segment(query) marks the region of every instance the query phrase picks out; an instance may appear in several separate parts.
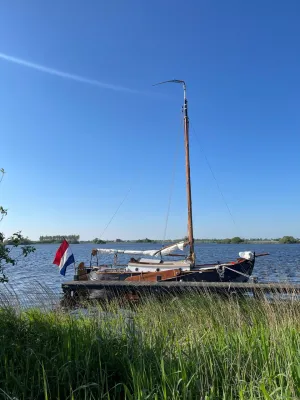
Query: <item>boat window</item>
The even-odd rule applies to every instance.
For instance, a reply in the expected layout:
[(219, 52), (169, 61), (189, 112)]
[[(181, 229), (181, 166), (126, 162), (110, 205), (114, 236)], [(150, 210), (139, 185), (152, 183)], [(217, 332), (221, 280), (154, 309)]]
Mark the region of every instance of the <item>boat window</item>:
[(139, 270), (139, 268), (135, 268), (135, 271), (138, 272)]
[(162, 280), (162, 276), (158, 275), (157, 275), (156, 279), (157, 277), (157, 281), (161, 281)]

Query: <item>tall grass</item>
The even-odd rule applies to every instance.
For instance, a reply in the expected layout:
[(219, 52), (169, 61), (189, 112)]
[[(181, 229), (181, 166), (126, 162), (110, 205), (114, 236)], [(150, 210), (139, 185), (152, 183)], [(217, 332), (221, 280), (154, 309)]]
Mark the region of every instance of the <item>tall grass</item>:
[(134, 310), (124, 312), (112, 303), (104, 312), (100, 306), (84, 313), (73, 315), (59, 311), (43, 312), (37, 310), (17, 311), (9, 307), (0, 309), (0, 399), (130, 399), (134, 400), (199, 399), (207, 400), (256, 399), (300, 399), (300, 305), (298, 301), (289, 302), (248, 299), (243, 301), (222, 299), (211, 295), (201, 296), (192, 294), (183, 298), (161, 301), (149, 299)]

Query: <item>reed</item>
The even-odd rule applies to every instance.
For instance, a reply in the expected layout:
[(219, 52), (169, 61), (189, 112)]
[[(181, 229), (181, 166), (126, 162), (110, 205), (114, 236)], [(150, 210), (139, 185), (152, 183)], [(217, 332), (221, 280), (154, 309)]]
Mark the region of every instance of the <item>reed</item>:
[(100, 306), (71, 313), (65, 313), (61, 311), (20, 310), (10, 307), (1, 307), (0, 315), (0, 399), (126, 399), (131, 400), (201, 399), (205, 400), (258, 399), (298, 399), (300, 395), (300, 304), (297, 300), (289, 301), (278, 300), (272, 301), (250, 299), (246, 300), (224, 299), (208, 294), (204, 296), (191, 294), (183, 298), (159, 300), (147, 299), (135, 309), (121, 309), (115, 304), (106, 305), (105, 310)]

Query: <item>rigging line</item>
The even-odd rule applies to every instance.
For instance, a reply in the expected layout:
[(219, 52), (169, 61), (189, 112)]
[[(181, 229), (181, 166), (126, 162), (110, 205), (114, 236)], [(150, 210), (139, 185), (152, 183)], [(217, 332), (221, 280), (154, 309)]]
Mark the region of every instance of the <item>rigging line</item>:
[(0, 180), (0, 185), (4, 177), (5, 172), (3, 168), (1, 168), (0, 171), (1, 175)]
[(119, 210), (127, 198), (131, 190), (131, 188), (130, 188), (121, 202), (117, 208), (115, 212), (112, 216), (108, 223), (104, 229), (100, 236), (100, 238), (101, 240), (105, 232), (113, 220)]
[(164, 243), (166, 239), (167, 228), (168, 224), (169, 217), (171, 204), (173, 193), (175, 181), (175, 175), (176, 169), (179, 153), (179, 145), (178, 143), (177, 148), (175, 151), (174, 163), (173, 168), (172, 177), (170, 189), (168, 204), (166, 216), (164, 231), (162, 243)]
[[(0, 211), (3, 211), (0, 214), (0, 223), (1, 223), (3, 219), (6, 214), (6, 210), (3, 209), (3, 206), (2, 208), (0, 204)], [(0, 175), (1, 173), (0, 180), (0, 186), (2, 182), (5, 174), (5, 172), (3, 168), (0, 168)], [(1, 191), (0, 194), (1, 196)]]
[(203, 153), (204, 156), (209, 169), (216, 183), (216, 185), (220, 194), (227, 209), (230, 215), (235, 226), (237, 226), (236, 222), (226, 200), (224, 195), (222, 191), (215, 175), (210, 164), (201, 144), (194, 128), (190, 122), (190, 126), (191, 126), (194, 133), (194, 135), (198, 141), (199, 145), (200, 148)]

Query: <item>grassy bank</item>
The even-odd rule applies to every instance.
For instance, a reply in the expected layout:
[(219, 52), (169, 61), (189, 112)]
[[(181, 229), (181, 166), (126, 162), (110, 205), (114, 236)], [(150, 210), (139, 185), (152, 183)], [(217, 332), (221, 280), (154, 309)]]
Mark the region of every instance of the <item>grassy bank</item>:
[(222, 400), (239, 399), (298, 399), (300, 395), (300, 304), (296, 301), (287, 303), (251, 300), (246, 302), (228, 301), (192, 295), (182, 300), (176, 299), (165, 304), (157, 301), (147, 301), (129, 316), (112, 305), (109, 313), (105, 313), (99, 308), (90, 316), (73, 316), (59, 312), (44, 313), (40, 311), (17, 312), (8, 308), (1, 308), (0, 313), (0, 399), (37, 399), (190, 399)]

